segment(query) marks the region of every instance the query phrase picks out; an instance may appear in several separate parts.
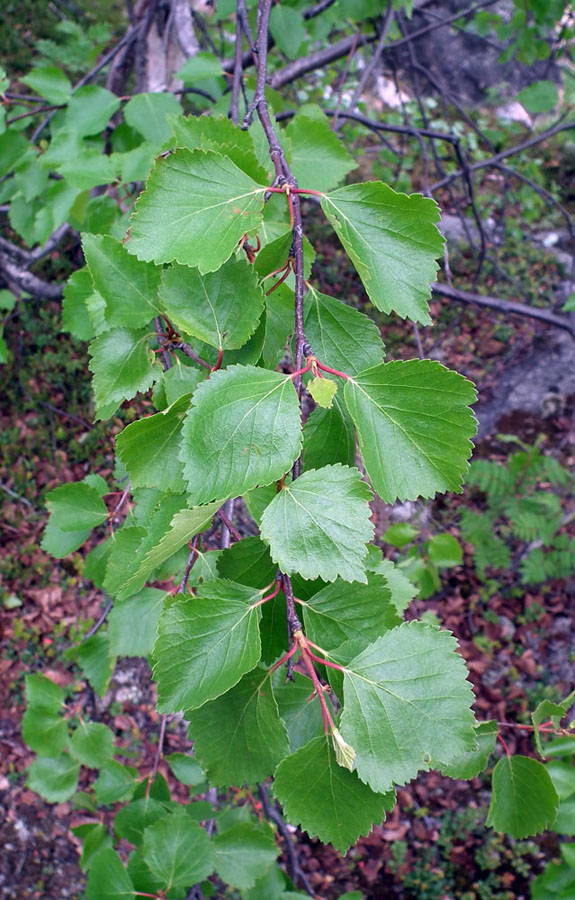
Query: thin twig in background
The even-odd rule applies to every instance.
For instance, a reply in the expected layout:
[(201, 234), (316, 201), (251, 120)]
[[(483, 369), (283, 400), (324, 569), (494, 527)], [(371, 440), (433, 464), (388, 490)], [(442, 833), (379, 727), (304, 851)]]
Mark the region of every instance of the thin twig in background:
[(314, 892), (309, 882), (305, 873), (300, 866), (296, 850), (292, 836), (279, 810), (272, 805), (266, 788), (264, 784), (258, 784), (257, 788), (264, 812), (267, 818), (276, 825), (282, 838), (286, 853), (288, 862), (288, 873), (295, 887), (300, 881), (307, 893), (311, 896), (315, 896)]

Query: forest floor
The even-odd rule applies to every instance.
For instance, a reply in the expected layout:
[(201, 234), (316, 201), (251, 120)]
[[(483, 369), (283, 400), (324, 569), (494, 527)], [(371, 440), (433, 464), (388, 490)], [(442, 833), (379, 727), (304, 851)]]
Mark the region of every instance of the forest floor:
[[(0, 562), (2, 597), (0, 604), (0, 745), (3, 763), (0, 786), (0, 894), (8, 898), (81, 898), (85, 881), (79, 867), (79, 844), (68, 830), (87, 817), (72, 801), (50, 807), (27, 788), (25, 772), (33, 757), (20, 735), (24, 673), (38, 671), (62, 685), (74, 685), (99, 719), (112, 727), (127, 759), (145, 775), (152, 767), (159, 724), (145, 660), (119, 662), (108, 694), (100, 701), (84, 684), (79, 671), (64, 654), (100, 616), (106, 600), (82, 578), (82, 552), (56, 563), (39, 548), (46, 517), (43, 502), (44, 493), (61, 482), (82, 479), (90, 469), (111, 477), (113, 448), (104, 426), (92, 423), (86, 348), (59, 331), (59, 306), (29, 302), (8, 324), (5, 335), (14, 355), (6, 370), (6, 390), (0, 403), (0, 484), (4, 498)], [(334, 900), (347, 890), (358, 890), (368, 900), (398, 897), (422, 900), (529, 900), (529, 883), (558, 849), (553, 836), (533, 841), (511, 841), (485, 828), (489, 780), (483, 777), (460, 783), (429, 772), (398, 792), (398, 803), (385, 823), (343, 857), (304, 835), (298, 837), (301, 860), (319, 899)], [(475, 573), (469, 547), (465, 547), (463, 565), (451, 570), (441, 591), (427, 601), (413, 601), (409, 616), (432, 612), (457, 636), (475, 688), (477, 718), (516, 722), (545, 697), (557, 699), (572, 690), (575, 652), (575, 588), (554, 581), (531, 591), (504, 578), (497, 591), (487, 592)], [(423, 351), (472, 378), (480, 388), (480, 406), (490, 401), (505, 372), (555, 344), (557, 333), (529, 320), (510, 321), (491, 311), (449, 306), (433, 303), (435, 328), (422, 329)], [(504, 460), (510, 446), (497, 438), (497, 430), (515, 434), (529, 443), (544, 434), (544, 450), (573, 466), (575, 396), (567, 396), (553, 413), (505, 411), (492, 435), (478, 442), (476, 455)], [(322, 252), (330, 292), (361, 305), (356, 278), (347, 270), (340, 274), (341, 254), (328, 244)], [(416, 356), (411, 325), (380, 320), (389, 358)], [(431, 516), (454, 533), (457, 508), (470, 500), (466, 494), (434, 502)], [(180, 723), (168, 727), (167, 746), (171, 751), (189, 749)], [(510, 729), (507, 741), (511, 752), (532, 752), (530, 737)], [(375, 512), (379, 535), (390, 525), (389, 511), (378, 507)], [(119, 431), (135, 414), (129, 403), (113, 426)], [(101, 814), (109, 823), (113, 811)]]

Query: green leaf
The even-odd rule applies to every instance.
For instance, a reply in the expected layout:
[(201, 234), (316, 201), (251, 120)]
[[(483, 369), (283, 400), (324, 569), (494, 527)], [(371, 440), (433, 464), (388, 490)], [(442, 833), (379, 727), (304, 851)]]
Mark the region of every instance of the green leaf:
[(491, 803), (486, 824), (497, 831), (519, 839), (539, 833), (552, 825), (556, 817), (558, 808), (558, 797), (551, 778), (544, 765), (537, 761), (523, 756), (506, 757), (498, 761), (493, 771)]
[(394, 547), (401, 548), (412, 542), (419, 534), (419, 529), (414, 527), (407, 522), (399, 522), (388, 528), (382, 536), (382, 540)]
[(219, 579), (201, 586), (196, 597), (176, 602), (163, 613), (160, 619), (157, 642), (154, 648), (154, 674), (158, 687), (158, 709), (162, 712), (173, 712), (183, 709), (198, 708), (229, 690), (260, 660), (261, 648), (258, 628), (259, 608), (255, 605), (263, 593), (251, 588)]
[(348, 849), (360, 836), (368, 834), (373, 824), (380, 824), (396, 801), (393, 792), (377, 794), (359, 780), (358, 775), (338, 765), (329, 738), (319, 736), (280, 763), (275, 775), (274, 792), (290, 822), (299, 825), (312, 837), (317, 836), (321, 841), (331, 843), (338, 852), (345, 854)]
[(402, 622), (391, 601), (391, 594), (384, 576), (369, 573), (367, 584), (355, 583), (351, 584), (338, 580), (324, 588), (303, 605), (303, 613), (306, 635), (320, 646), (329, 649), (335, 648), (348, 640), (361, 640), (364, 646)]
[(168, 406), (172, 405), (185, 394), (192, 394), (195, 390), (200, 382), (204, 379), (207, 373), (206, 369), (202, 370), (192, 365), (186, 365), (179, 361), (164, 373), (162, 383), (165, 393), (166, 401)]
[(523, 105), (530, 114), (549, 113), (555, 108), (559, 101), (559, 95), (557, 86), (552, 82), (548, 80), (540, 80), (529, 85), (523, 89), (516, 95), (516, 99)]
[(309, 381), (306, 387), (311, 396), (318, 406), (328, 409), (332, 407), (333, 402), (338, 386), (334, 380), (324, 377), (318, 375)]
[(380, 182), (369, 182), (344, 187), (322, 197), (321, 205), (355, 267), (371, 300), (378, 309), (388, 313), (395, 311), (402, 317), (424, 324), (432, 323), (427, 306), (430, 295), (430, 283), (434, 280), (437, 269), (436, 259), (442, 255), (444, 240), (436, 226), (440, 216), (436, 202), (419, 194), (405, 195)]
[(212, 346), (222, 350), (242, 347), (257, 328), (264, 305), (264, 295), (252, 267), (244, 260), (230, 260), (215, 272), (202, 275), (199, 270), (184, 266), (174, 265), (164, 271), (160, 297), (164, 310), (171, 321), (180, 329)]
[(155, 415), (139, 419), (126, 427), (116, 438), (117, 451), (130, 476), (132, 487), (157, 487), (165, 491), (182, 492), (185, 486), (182, 471), (182, 465), (178, 457), (180, 445), (182, 422), (190, 404), (190, 395), (184, 395), (171, 406), (162, 412)]
[(13, 310), (16, 304), (17, 297), (9, 290), (5, 289), (0, 289), (0, 309), (4, 311), (9, 312)]
[(82, 240), (84, 254), (95, 290), (106, 300), (106, 320), (110, 326), (120, 326), (135, 329), (145, 326), (158, 314), (159, 308), (157, 297), (161, 274), (161, 270), (152, 264), (141, 262), (133, 256), (129, 254), (122, 243), (109, 236), (84, 234)]
[(107, 555), (105, 578), (102, 586), (107, 593), (114, 597), (123, 590), (127, 579), (135, 563), (139, 549), (147, 534), (146, 527), (125, 525), (110, 537), (110, 548)]
[[(163, 881), (152, 874), (146, 863), (144, 847), (141, 843), (130, 855), (127, 865), (127, 870), (136, 892), (147, 894), (156, 897), (163, 887)], [(171, 897), (175, 895), (172, 891), (166, 896)]]
[(192, 84), (218, 77), (223, 76), (223, 72), (221, 63), (213, 53), (203, 52), (199, 52), (188, 59), (176, 74), (176, 78), (180, 79), (186, 84)]
[(218, 560), (217, 566), (220, 577), (242, 584), (258, 588), (263, 588), (270, 584), (275, 578), (277, 568), (271, 560), (268, 547), (257, 537), (249, 537), (236, 542), (222, 553)]
[(98, 150), (93, 149), (85, 151), (72, 159), (68, 160), (58, 168), (59, 172), (69, 184), (81, 191), (87, 191), (99, 185), (105, 185), (117, 180), (118, 167), (111, 157), (104, 155)]
[(341, 141), (330, 127), (327, 119), (312, 118), (298, 113), (291, 121), (286, 130), (286, 136), (291, 140), (290, 167), (301, 188), (308, 188), (318, 191), (328, 191), (337, 186), (349, 172), (357, 168), (357, 163), (348, 153)]
[(69, 799), (76, 792), (79, 770), (79, 765), (67, 754), (62, 754), (54, 758), (37, 757), (28, 770), (28, 786), (45, 800), (50, 803), (62, 803)]
[(138, 200), (132, 223), (128, 249), (141, 259), (158, 263), (176, 261), (184, 265), (198, 266), (202, 273), (216, 270), (230, 257), (245, 233), (253, 233), (261, 225), (264, 189), (229, 159), (211, 151), (190, 151), (183, 149), (158, 160), (147, 182), (147, 189)]
[(22, 720), (22, 736), (27, 745), (35, 752), (44, 757), (56, 757), (62, 753), (68, 742), (68, 730), (66, 722), (61, 716), (41, 708), (36, 708), (28, 705)]
[(72, 86), (69, 80), (61, 70), (53, 66), (44, 66), (33, 68), (28, 74), (19, 79), (33, 91), (39, 94), (43, 97), (51, 104), (59, 105), (67, 103), (71, 96), (72, 92)]
[(394, 784), (404, 784), (423, 770), (429, 769), (433, 760), (446, 764), (475, 748), (474, 719), (470, 706), (474, 699), (470, 683), (466, 679), (467, 671), (464, 661), (457, 651), (457, 644), (450, 632), (438, 630), (418, 622), (409, 622), (391, 630), (371, 644), (344, 668), (344, 708), (340, 726), (344, 737), (356, 750), (356, 770), (359, 776), (375, 790), (386, 791)]
[[(560, 864), (548, 862), (543, 872), (531, 881), (530, 888), (530, 894), (531, 900), (575, 900), (575, 893), (573, 889), (573, 870), (575, 866), (564, 863)], [(563, 852), (566, 845), (562, 845)]]
[(165, 757), (175, 777), (183, 784), (194, 787), (198, 787), (204, 784), (206, 780), (205, 774), (198, 761), (194, 757), (181, 753), (174, 753)]
[(41, 675), (33, 674), (29, 674), (25, 676), (25, 692), (27, 704), (27, 708), (48, 712), (55, 714), (60, 712), (64, 703), (64, 694), (61, 688), (51, 680)]
[(301, 14), (296, 10), (283, 4), (277, 4), (272, 7), (269, 23), (269, 30), (275, 42), (281, 51), (290, 59), (295, 59), (298, 55), (300, 47), (305, 37), (306, 27)]
[(145, 332), (130, 331), (121, 327), (103, 333), (90, 344), (90, 352), (91, 358), (89, 366), (93, 374), (93, 386), (98, 413), (100, 418), (111, 403), (133, 398), (138, 393), (144, 393), (159, 379), (162, 373), (161, 365), (156, 361), (148, 342), (149, 335)]
[(155, 798), (145, 795), (134, 800), (119, 810), (114, 820), (114, 831), (119, 838), (124, 838), (136, 846), (142, 843), (147, 828), (166, 816), (166, 808), (164, 803)]
[(77, 532), (62, 531), (50, 517), (47, 524), (42, 538), (41, 547), (45, 552), (58, 559), (64, 558), (79, 548), (92, 535), (92, 529), (85, 530)]
[(299, 454), (301, 443), (300, 411), (297, 395), (289, 376), (255, 367), (238, 365), (213, 373), (208, 381), (202, 382), (193, 396), (192, 405), (184, 422), (181, 458), (184, 463), (184, 476), (187, 480), (190, 502), (198, 504), (218, 498), (236, 497), (260, 484), (266, 484), (279, 479), (288, 471)]
[(108, 516), (108, 511), (98, 492), (94, 488), (83, 482), (77, 482), (62, 485), (48, 493), (45, 499), (51, 515), (51, 519), (56, 527), (66, 532), (77, 532), (94, 528), (104, 523)]
[(62, 306), (62, 329), (70, 333), (75, 337), (83, 341), (91, 340), (95, 335), (94, 329), (87, 312), (86, 301), (94, 291), (91, 277), (87, 266), (71, 274), (64, 289), (64, 296)]
[(172, 889), (179, 890), (182, 895), (189, 886), (206, 878), (214, 869), (214, 852), (211, 841), (206, 832), (201, 826), (191, 820), (183, 807), (146, 828), (144, 835), (144, 850), (146, 863), (154, 875), (163, 881), (166, 892)]
[(99, 134), (106, 129), (109, 120), (120, 107), (120, 99), (104, 88), (94, 85), (87, 85), (77, 89), (69, 101), (65, 115), (65, 125), (70, 131), (82, 136), (94, 135)]
[(568, 756), (575, 754), (575, 737), (565, 737), (553, 739), (545, 743), (543, 756), (552, 758)]
[(304, 424), (303, 435), (303, 463), (305, 469), (317, 469), (323, 466), (340, 463), (347, 466), (354, 466), (356, 447), (354, 426), (341, 402), (335, 396), (331, 409), (315, 408)]
[(575, 698), (575, 692), (571, 692), (564, 700), (559, 703), (554, 703), (548, 700), (544, 700), (539, 703), (531, 716), (534, 727), (534, 736), (537, 748), (540, 755), (546, 755), (543, 751), (539, 729), (540, 725), (547, 720), (551, 720), (553, 727), (558, 728), (562, 719), (568, 712)]
[(130, 799), (136, 787), (136, 771), (113, 760), (105, 764), (102, 768), (94, 786), (97, 801), (101, 806)]
[(157, 634), (158, 622), (166, 599), (168, 595), (163, 591), (153, 588), (144, 588), (141, 592), (123, 601), (116, 601), (108, 618), (110, 643), (110, 649), (113, 654), (119, 656), (135, 656), (144, 657), (151, 653)]
[(372, 495), (357, 469), (335, 465), (305, 472), (292, 484), (286, 486), (276, 495), (262, 515), (261, 524), (262, 539), (269, 545), (272, 558), (286, 574), (298, 573), (307, 579), (321, 578), (326, 581), (334, 581), (338, 576), (347, 581), (367, 581), (362, 561), (367, 551), (366, 545), (373, 535), (373, 526), (370, 520), (371, 512), (368, 503)]
[(79, 763), (91, 768), (100, 768), (114, 756), (114, 736), (112, 732), (105, 724), (81, 721), (72, 736), (70, 743), (70, 753)]
[(546, 764), (546, 769), (551, 777), (559, 798), (561, 802), (570, 798), (575, 794), (575, 769), (571, 763), (558, 760), (552, 760)]
[(79, 863), (81, 868), (84, 872), (88, 870), (94, 858), (101, 849), (112, 847), (112, 839), (107, 830), (105, 824), (91, 823), (87, 823), (82, 825), (71, 828), (72, 833), (83, 841), (82, 851)]
[(258, 668), (246, 675), (233, 687), (217, 699), (187, 714), (190, 724), (190, 736), (194, 742), (194, 750), (204, 769), (210, 783), (222, 787), (262, 781), (273, 773), (275, 766), (290, 752), (285, 726), (280, 719), (268, 671)]
[(100, 851), (95, 858), (89, 870), (86, 894), (87, 900), (124, 900), (128, 897), (135, 896), (135, 891), (130, 878), (118, 854), (111, 849), (105, 848)]
[(26, 137), (11, 129), (0, 135), (0, 177), (4, 176), (11, 170), (15, 163), (19, 162), (28, 149), (29, 145)]
[(427, 546), (427, 553), (431, 561), (439, 568), (457, 566), (462, 564), (463, 554), (461, 546), (457, 540), (450, 534), (444, 533), (433, 536)]
[(224, 882), (242, 891), (253, 887), (257, 879), (266, 873), (276, 860), (280, 852), (271, 833), (267, 833), (251, 823), (237, 823), (214, 838), (215, 862), (215, 871)]
[(105, 633), (99, 632), (89, 638), (76, 648), (72, 648), (72, 652), (85, 676), (96, 693), (101, 697), (105, 694), (114, 671), (115, 665), (115, 658), (110, 657), (110, 650), (108, 638)]
[(476, 420), (467, 405), (475, 401), (475, 388), (462, 376), (446, 369), (437, 362), (428, 360), (411, 360), (406, 362), (396, 361), (371, 368), (345, 384), (344, 399), (358, 432), (360, 450), (371, 482), (382, 499), (388, 502), (434, 496), (436, 492), (460, 491), (472, 445), (470, 440), (476, 431)]
[(575, 836), (575, 797), (572, 797), (567, 800), (560, 802), (556, 819), (553, 825), (553, 830), (560, 834), (564, 835)]
[(171, 135), (171, 128), (165, 117), (169, 114), (178, 114), (182, 112), (182, 105), (171, 92), (159, 92), (155, 93), (145, 92), (135, 94), (126, 105), (123, 112), (125, 122), (137, 131), (148, 141), (160, 145), (167, 141)]
[[(221, 504), (218, 502), (189, 509), (182, 509), (172, 517), (167, 531), (162, 527), (164, 514), (172, 515), (170, 505), (163, 503), (154, 517), (154, 528), (150, 529), (139, 550), (137, 565), (119, 593), (119, 599), (124, 599), (142, 588), (145, 582), (154, 570), (188, 543), (192, 538), (206, 527)], [(177, 506), (180, 501), (175, 497), (172, 502)]]
[[(115, 162), (119, 169), (119, 177), (122, 184), (145, 181), (157, 155), (157, 145), (144, 141), (138, 146), (126, 152), (112, 154)], [(94, 231), (96, 229), (86, 229)]]
[(494, 751), (498, 731), (496, 722), (492, 720), (487, 722), (480, 723), (474, 728), (477, 739), (477, 749), (469, 751), (446, 766), (440, 766), (440, 770), (443, 774), (456, 779), (468, 780), (477, 776), (486, 769), (489, 757)]
[(381, 363), (384, 353), (384, 347), (378, 328), (370, 318), (357, 310), (334, 298), (310, 288), (304, 302), (305, 324), (305, 333), (314, 353), (321, 363), (348, 374), (356, 375), (363, 370)]
[(175, 136), (177, 146), (192, 151), (198, 149), (215, 151), (229, 158), (243, 171), (259, 183), (267, 183), (266, 170), (260, 165), (256, 156), (253, 140), (249, 131), (243, 131), (240, 126), (235, 126), (227, 116), (170, 116), (168, 120)]

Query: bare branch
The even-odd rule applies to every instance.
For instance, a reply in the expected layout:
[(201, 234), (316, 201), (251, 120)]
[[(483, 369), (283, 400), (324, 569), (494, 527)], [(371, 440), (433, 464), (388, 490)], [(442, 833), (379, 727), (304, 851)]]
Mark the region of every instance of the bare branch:
[(475, 304), (502, 312), (506, 314), (514, 314), (535, 319), (565, 330), (575, 339), (575, 331), (567, 318), (562, 317), (543, 309), (539, 309), (520, 303), (459, 290), (445, 284), (433, 283), (431, 286), (433, 293), (446, 297), (456, 302)]

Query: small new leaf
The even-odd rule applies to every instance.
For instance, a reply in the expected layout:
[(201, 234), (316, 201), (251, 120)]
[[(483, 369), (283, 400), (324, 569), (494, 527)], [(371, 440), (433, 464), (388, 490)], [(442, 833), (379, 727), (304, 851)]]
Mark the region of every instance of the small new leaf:
[(349, 771), (353, 771), (354, 763), (356, 756), (356, 751), (351, 745), (346, 742), (338, 729), (334, 728), (331, 733), (332, 741), (333, 746), (337, 763), (341, 766), (348, 769)]
[(328, 409), (332, 407), (334, 397), (337, 391), (337, 383), (333, 380), (328, 378), (317, 376), (310, 381), (307, 385), (307, 390), (319, 406)]

